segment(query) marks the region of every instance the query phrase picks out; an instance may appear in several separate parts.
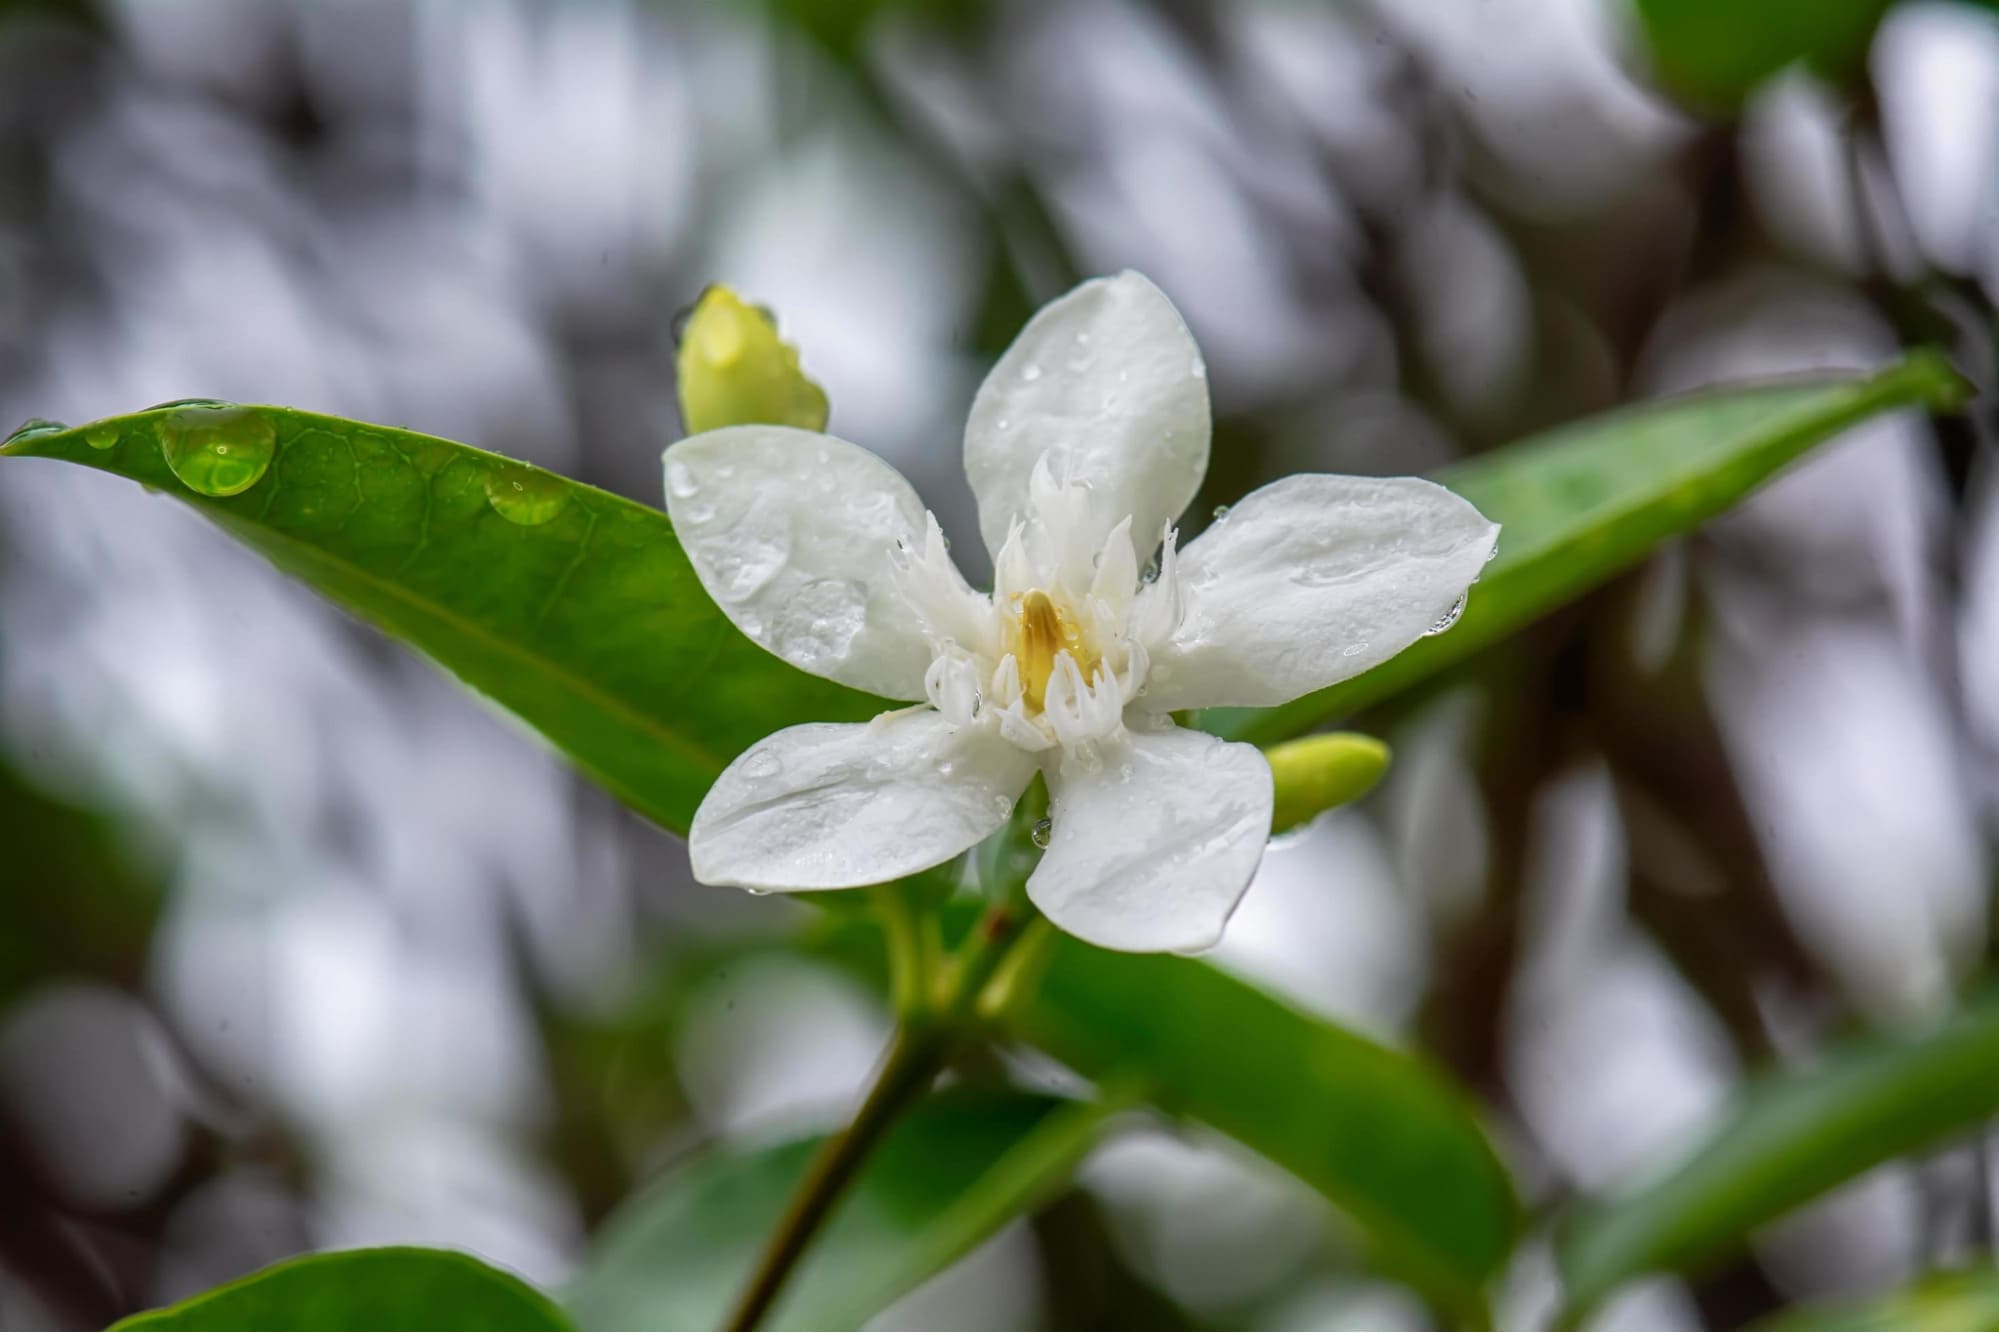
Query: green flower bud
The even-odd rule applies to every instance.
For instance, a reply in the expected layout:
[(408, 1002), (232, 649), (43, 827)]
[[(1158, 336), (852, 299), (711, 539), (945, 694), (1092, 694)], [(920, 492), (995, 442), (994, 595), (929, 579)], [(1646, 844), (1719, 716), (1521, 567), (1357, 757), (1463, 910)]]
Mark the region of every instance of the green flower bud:
[(1382, 741), (1362, 734), (1341, 732), (1308, 736), (1269, 747), (1264, 752), (1273, 772), (1275, 792), (1271, 833), (1276, 834), (1301, 826), (1325, 811), (1353, 801), (1371, 789), (1387, 769), (1391, 749)]
[(763, 309), (743, 302), (731, 289), (717, 284), (705, 289), (681, 333), (676, 362), (679, 398), (684, 426), (690, 435), (732, 425), (776, 424), (820, 431), (827, 425), (828, 405), (824, 391), (801, 371), (796, 347), (781, 340), (771, 315)]

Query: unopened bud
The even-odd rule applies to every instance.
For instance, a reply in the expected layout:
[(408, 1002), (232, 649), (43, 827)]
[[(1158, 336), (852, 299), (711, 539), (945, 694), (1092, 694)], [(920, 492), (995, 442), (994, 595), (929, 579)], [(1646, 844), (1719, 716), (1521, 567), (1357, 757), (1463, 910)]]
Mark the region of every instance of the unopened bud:
[(728, 287), (713, 285), (704, 291), (681, 332), (676, 362), (679, 395), (684, 426), (690, 435), (736, 424), (778, 424), (817, 431), (825, 428), (829, 408), (824, 391), (801, 371), (796, 347), (781, 340), (769, 312), (744, 302)]
[(1272, 746), (1264, 750), (1275, 780), (1272, 834), (1279, 834), (1308, 822), (1322, 813), (1357, 799), (1372, 788), (1387, 769), (1391, 751), (1383, 741), (1363, 734), (1342, 732), (1312, 735)]

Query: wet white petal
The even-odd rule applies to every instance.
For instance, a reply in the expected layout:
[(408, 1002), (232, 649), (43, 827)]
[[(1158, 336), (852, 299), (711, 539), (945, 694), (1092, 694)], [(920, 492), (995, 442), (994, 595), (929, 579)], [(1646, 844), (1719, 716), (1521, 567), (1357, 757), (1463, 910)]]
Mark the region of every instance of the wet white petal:
[[(977, 395), (965, 432), (966, 471), (979, 504), (981, 532), (996, 555), (1014, 518), (1027, 512), (1030, 482), (1037, 461), (1046, 454), (1057, 481), (1090, 486), (1092, 530), (1077, 537), (1092, 552), (1118, 520), (1131, 515), (1136, 539), (1147, 544), (1192, 500), (1207, 467), (1211, 418), (1204, 369), (1192, 337), (1165, 295), (1147, 279), (1130, 271), (1085, 283), (1039, 311), (994, 368)], [(1151, 555), (1150, 545), (1136, 553), (1141, 561)]]
[(835, 889), (884, 882), (939, 864), (988, 836), (1005, 821), (1034, 771), (1034, 760), (988, 727), (955, 727), (932, 709), (893, 712), (863, 724), (808, 724), (777, 732), (739, 757), (717, 780), (697, 812), (688, 836), (694, 874), (702, 883), (781, 891)]
[(1257, 748), (1169, 726), (1163, 730), (1129, 733), (1098, 748), (1092, 763), (1071, 755), (1049, 770), (1053, 842), (1026, 886), (1035, 905), (1064, 931), (1102, 947), (1135, 952), (1196, 951), (1214, 944), (1257, 867), (1269, 836), (1273, 778)]
[[(1253, 492), (1178, 555), (1178, 588), (1183, 607), (1177, 629), (1151, 647), (1151, 669), (1142, 706), (1152, 710), (1278, 704), (1352, 676), (1383, 662), (1450, 618), (1493, 551), (1500, 530), (1465, 500), (1439, 485), (1412, 478), (1372, 479), (1310, 474), (1289, 477)], [(1142, 592), (1136, 617), (1142, 624), (1160, 620), (1149, 603), (1172, 594), (1164, 578)]]
[(735, 625), (756, 642), (803, 670), (896, 700), (921, 700), (931, 655), (920, 620), (905, 603), (893, 562), (899, 540), (915, 551), (924, 531), (925, 509), (896, 469), (861, 447), (813, 432), (778, 426), (743, 426), (711, 431), (674, 444), (664, 454), (668, 515), (705, 589)]

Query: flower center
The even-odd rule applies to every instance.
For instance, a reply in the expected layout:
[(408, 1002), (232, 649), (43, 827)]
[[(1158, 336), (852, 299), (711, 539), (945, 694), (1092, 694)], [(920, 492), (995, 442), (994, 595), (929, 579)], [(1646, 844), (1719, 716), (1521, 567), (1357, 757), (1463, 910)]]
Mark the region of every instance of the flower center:
[(1078, 624), (1067, 608), (1038, 587), (1012, 598), (1011, 613), (1003, 620), (1004, 651), (1012, 653), (1020, 673), (1023, 696), (1033, 711), (1043, 709), (1046, 689), (1060, 653), (1069, 652), (1085, 681), (1091, 679), (1099, 663), (1099, 656), (1089, 649)]

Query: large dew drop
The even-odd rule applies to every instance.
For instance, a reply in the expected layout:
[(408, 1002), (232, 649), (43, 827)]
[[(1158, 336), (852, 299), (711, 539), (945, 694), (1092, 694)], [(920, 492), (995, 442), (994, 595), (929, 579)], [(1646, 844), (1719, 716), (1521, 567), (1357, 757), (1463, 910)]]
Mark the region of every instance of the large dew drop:
[(116, 426), (106, 423), (88, 428), (84, 434), (86, 444), (93, 449), (101, 451), (108, 450), (116, 446), (120, 438), (120, 431)]
[(502, 517), (520, 526), (538, 526), (553, 520), (566, 506), (567, 497), (562, 481), (554, 475), (521, 463), (507, 462), (487, 474), (485, 486), (490, 506)]
[(1455, 625), (1464, 612), (1467, 600), (1467, 596), (1462, 593), (1440, 619), (1423, 632), (1426, 637), (1440, 635)]
[(239, 494), (254, 486), (267, 472), (277, 449), (275, 427), (267, 416), (255, 410), (237, 407), (189, 407), (175, 410), (155, 423), (166, 463), (175, 476), (193, 492), (222, 499)]
[(1033, 825), (1030, 834), (1030, 839), (1035, 847), (1044, 850), (1048, 848), (1052, 839), (1053, 824), (1051, 819), (1043, 818)]
[(58, 432), (68, 429), (63, 423), (41, 418), (30, 418), (13, 431), (1, 444), (11, 443), (25, 437)]

